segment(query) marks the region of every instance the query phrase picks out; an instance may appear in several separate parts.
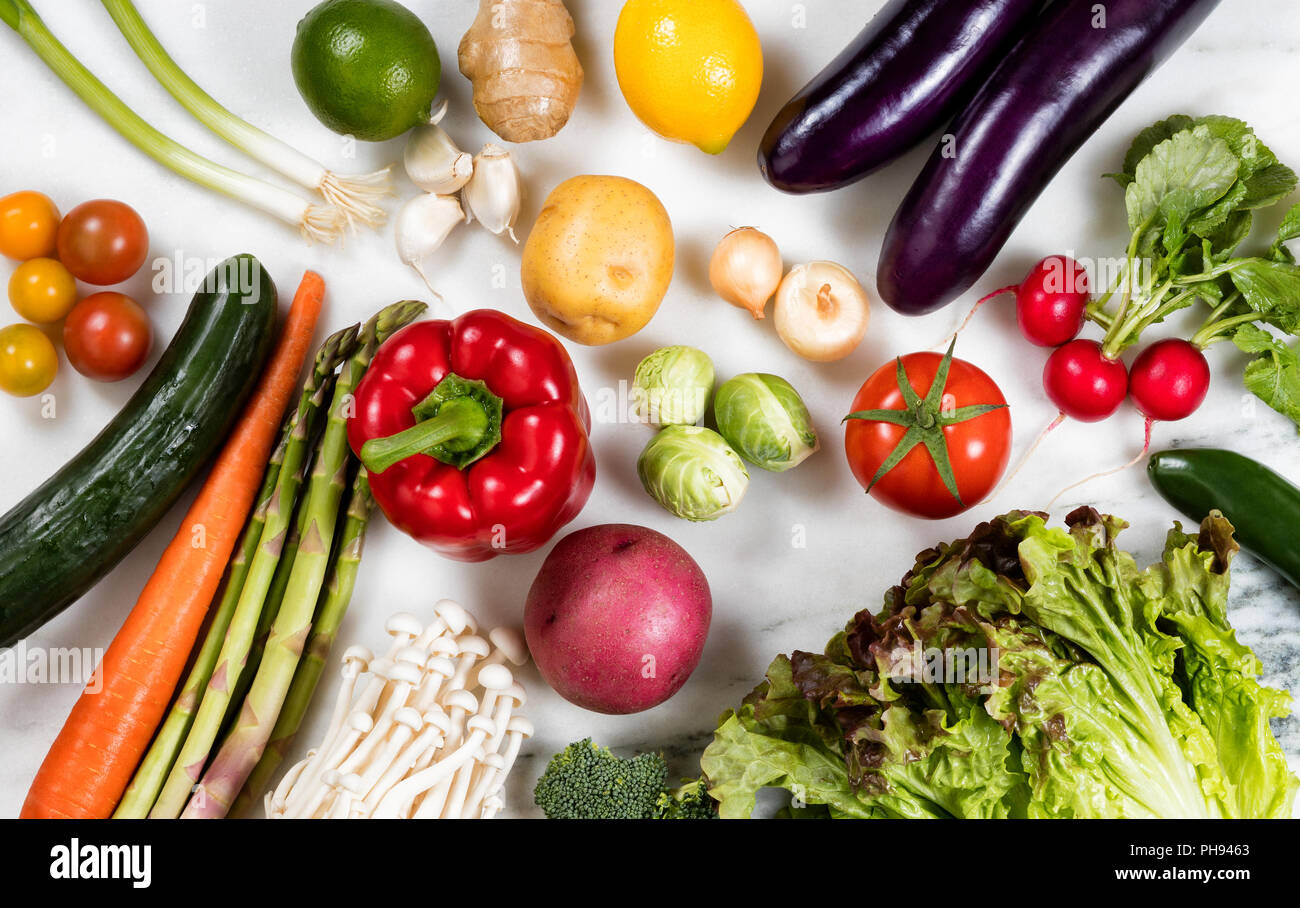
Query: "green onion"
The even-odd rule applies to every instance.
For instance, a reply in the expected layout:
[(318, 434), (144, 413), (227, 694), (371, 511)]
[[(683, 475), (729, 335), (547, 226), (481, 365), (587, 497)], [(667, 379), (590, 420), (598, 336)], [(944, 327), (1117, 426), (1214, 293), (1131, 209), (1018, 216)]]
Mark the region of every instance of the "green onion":
[(227, 168), (195, 153), (160, 132), (140, 117), (79, 62), (53, 35), (27, 0), (0, 0), (0, 20), (12, 27), (58, 77), (63, 81), (94, 111), (125, 138), (158, 162), (191, 181), (240, 201), (293, 225), (310, 241), (334, 242), (340, 239), (347, 225), (347, 219), (339, 209), (309, 203), (289, 191)]
[(386, 212), (375, 203), (391, 193), (389, 169), (366, 175), (344, 176), (330, 172), (324, 166), (285, 143), (241, 119), (215, 100), (189, 77), (168, 54), (130, 0), (102, 0), (103, 4), (132, 48), (154, 76), (179, 103), (206, 127), (235, 147), (302, 186), (320, 193), (327, 202), (341, 210), (350, 223), (374, 227), (384, 223)]

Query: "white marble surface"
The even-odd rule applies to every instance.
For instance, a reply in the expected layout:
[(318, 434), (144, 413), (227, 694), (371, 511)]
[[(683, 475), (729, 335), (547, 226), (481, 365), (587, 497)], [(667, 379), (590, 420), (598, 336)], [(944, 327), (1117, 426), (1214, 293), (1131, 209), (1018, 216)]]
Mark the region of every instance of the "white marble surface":
[[(870, 285), (883, 230), (928, 150), (916, 150), (882, 173), (838, 194), (785, 197), (763, 183), (753, 162), (755, 144), (774, 111), (834, 54), (880, 3), (860, 0), (746, 0), (764, 43), (767, 71), (757, 110), (726, 152), (717, 158), (654, 138), (630, 114), (616, 86), (610, 47), (619, 2), (570, 0), (587, 77), (576, 115), (557, 139), (516, 148), (529, 192), (521, 222), (525, 230), (550, 187), (576, 172), (615, 173), (642, 181), (659, 195), (672, 215), (679, 265), (658, 317), (636, 337), (607, 348), (570, 347), (589, 398), (627, 378), (641, 355), (665, 343), (692, 343), (713, 355), (721, 377), (753, 369), (783, 374), (803, 393), (823, 433), (824, 451), (788, 475), (756, 474), (740, 512), (712, 524), (690, 525), (663, 513), (639, 488), (633, 462), (648, 433), (637, 425), (599, 424), (593, 432), (600, 465), (595, 493), (572, 528), (607, 522), (637, 522), (670, 534), (697, 558), (713, 585), (714, 623), (702, 664), (675, 699), (641, 715), (612, 717), (589, 714), (555, 697), (530, 668), (524, 675), (538, 732), (511, 778), (513, 812), (532, 814), (530, 790), (546, 756), (584, 734), (629, 749), (663, 748), (689, 773), (720, 711), (741, 699), (777, 652), (818, 647), (858, 608), (875, 605), (923, 547), (966, 534), (975, 522), (1016, 506), (1038, 508), (1074, 478), (1126, 461), (1140, 447), (1141, 419), (1129, 406), (1103, 425), (1065, 425), (1048, 439), (1009, 492), (959, 517), (936, 523), (901, 518), (864, 496), (845, 465), (839, 422), (861, 380), (894, 355), (933, 345), (952, 327), (961, 307), (909, 321), (878, 305), (867, 339), (853, 355), (834, 365), (811, 365), (785, 350), (768, 323), (756, 324), (712, 295), (705, 276), (708, 252), (730, 225), (754, 224), (777, 238), (789, 264), (823, 257), (848, 264)], [(344, 250), (307, 247), (286, 229), (232, 202), (212, 196), (151, 163), (90, 114), (7, 30), (0, 37), (6, 95), (0, 139), (0, 192), (36, 187), (65, 209), (89, 197), (121, 198), (137, 207), (149, 224), (153, 257), (217, 257), (250, 250), (264, 261), (286, 295), (306, 266), (320, 270), (328, 282), (330, 303), (320, 332), (366, 317), (385, 303), (425, 293), (417, 277), (396, 262), (390, 232), (351, 239)], [(1098, 173), (1115, 168), (1134, 132), (1173, 111), (1241, 116), (1289, 163), (1300, 163), (1300, 129), (1290, 88), (1300, 74), (1300, 23), (1291, 0), (1236, 0), (1223, 4), (1181, 51), (1130, 98), (1045, 191), (980, 287), (1008, 284), (1044, 253), (1117, 256), (1126, 240), (1120, 196)], [(352, 148), (318, 124), (301, 102), (290, 79), (288, 56), (295, 23), (313, 0), (209, 0), (200, 4), (139, 0), (140, 9), (178, 60), (228, 106), (340, 169), (367, 169), (400, 158), (401, 142)], [(377, 520), (340, 640), (379, 645), (385, 615), (398, 608), (421, 613), (442, 595), (462, 600), (487, 624), (519, 621), (524, 594), (547, 550), (472, 566), (445, 561)], [(87, 442), (129, 397), (140, 379), (107, 386), (87, 381), (65, 366), (54, 386), (58, 418), (42, 419), (37, 402), (0, 398), (0, 511), (12, 506)], [(170, 133), (217, 159), (252, 167), (185, 116), (137, 61), (97, 3), (39, 0), (50, 27), (126, 100)], [(1243, 397), (1237, 353), (1213, 350), (1214, 385), (1205, 406), (1188, 421), (1156, 427), (1156, 445), (1229, 445), (1300, 479), (1300, 442), (1288, 421)], [(1246, 555), (1236, 563), (1231, 619), (1264, 662), (1268, 682), (1300, 691), (1300, 595)], [(68, 685), (0, 686), (0, 816), (16, 816), (27, 786), (79, 691)], [(971, 326), (958, 351), (994, 375), (1011, 403), (1019, 450), (1053, 417), (1037, 381), (1045, 354), (1019, 340), (1009, 306), (994, 304)], [(179, 506), (108, 578), (30, 639), (43, 646), (107, 646), (180, 519)], [(456, 309), (490, 306), (530, 319), (519, 289), (517, 248), (474, 227), (454, 234), (432, 272)], [(1127, 543), (1144, 561), (1155, 557), (1173, 514), (1135, 469), (1066, 496), (1054, 516), (1085, 500), (1130, 520)], [(469, 84), (455, 71), (455, 48), (477, 5), (469, 0), (412, 0), (443, 50), (449, 129), (466, 149), (493, 138), (469, 108)], [(127, 286), (150, 310), (160, 342), (171, 335), (186, 309), (188, 293), (152, 298), (144, 272)], [(1300, 722), (1290, 718), (1277, 726), (1288, 753), (1300, 756)], [(300, 751), (320, 736), (326, 710), (317, 708), (302, 733)], [(331, 670), (318, 696), (328, 703), (337, 682)], [(791, 546), (796, 526), (806, 528), (806, 549)], [(1281, 213), (1260, 218), (1269, 231)]]

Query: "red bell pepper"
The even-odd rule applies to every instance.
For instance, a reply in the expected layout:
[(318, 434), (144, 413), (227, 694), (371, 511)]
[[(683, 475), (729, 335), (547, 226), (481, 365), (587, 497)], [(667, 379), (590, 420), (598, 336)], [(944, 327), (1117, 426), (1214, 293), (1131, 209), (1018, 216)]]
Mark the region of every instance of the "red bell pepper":
[(378, 351), (355, 393), (355, 412), (348, 422), (349, 444), (368, 470), (375, 500), (390, 521), (408, 535), (458, 561), (483, 561), (501, 553), (521, 553), (537, 549), (580, 512), (594, 487), (595, 461), (589, 437), (590, 415), (569, 356), (555, 336), (494, 310), (475, 310), (456, 319), (415, 322), (392, 336)]

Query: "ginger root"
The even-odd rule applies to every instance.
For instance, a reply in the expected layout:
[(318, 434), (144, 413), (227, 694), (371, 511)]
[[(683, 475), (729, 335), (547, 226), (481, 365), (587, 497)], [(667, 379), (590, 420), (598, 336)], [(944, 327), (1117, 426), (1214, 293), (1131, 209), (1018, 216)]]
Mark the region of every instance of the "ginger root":
[(585, 74), (570, 41), (576, 28), (562, 0), (480, 0), (480, 8), (472, 25), (462, 38), (458, 53), (460, 72), (472, 81), (474, 106), (482, 121), (500, 137), (510, 142), (526, 142), (551, 137), (565, 125), (576, 103)]

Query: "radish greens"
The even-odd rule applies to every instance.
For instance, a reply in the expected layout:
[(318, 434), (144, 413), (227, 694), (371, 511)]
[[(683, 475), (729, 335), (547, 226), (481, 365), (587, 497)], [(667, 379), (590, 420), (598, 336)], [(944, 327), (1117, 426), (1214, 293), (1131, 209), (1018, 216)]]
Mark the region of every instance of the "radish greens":
[(1249, 390), (1300, 425), (1300, 357), (1266, 327), (1290, 336), (1300, 335), (1300, 269), (1286, 243), (1300, 236), (1300, 204), (1288, 210), (1271, 245), (1259, 255), (1240, 256), (1237, 251), (1252, 231), (1255, 212), (1275, 206), (1295, 190), (1298, 178), (1256, 135), (1246, 123), (1229, 117), (1173, 115), (1139, 132), (1125, 156), (1122, 172), (1107, 174), (1123, 187), (1131, 237), (1119, 275), (1110, 288), (1089, 306), (1088, 317), (1106, 329), (1103, 352), (1112, 359), (1138, 340), (1144, 329), (1199, 301), (1209, 307), (1209, 314), (1189, 341), (1199, 349), (1230, 339), (1243, 351), (1257, 355), (1247, 367), (1244, 380)]

